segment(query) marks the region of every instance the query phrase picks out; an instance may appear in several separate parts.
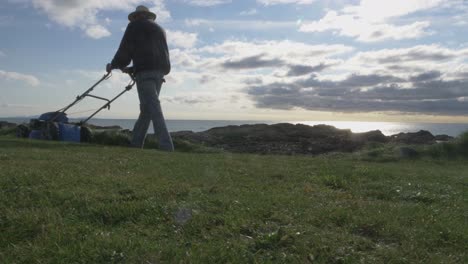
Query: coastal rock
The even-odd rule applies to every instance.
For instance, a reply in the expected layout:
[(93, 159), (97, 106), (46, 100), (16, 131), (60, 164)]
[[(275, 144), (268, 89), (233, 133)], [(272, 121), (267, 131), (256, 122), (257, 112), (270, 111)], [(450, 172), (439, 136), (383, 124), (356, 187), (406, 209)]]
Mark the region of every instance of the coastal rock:
[(371, 131), (362, 133), (357, 133), (353, 134), (353, 139), (358, 141), (365, 142), (372, 142), (385, 143), (389, 142), (389, 138), (383, 134), (380, 130), (373, 130), (375, 131)]
[(18, 125), (17, 124), (8, 122), (6, 121), (0, 121), (0, 129), (7, 129), (14, 128)]
[[(332, 126), (324, 125), (309, 126), (301, 124), (282, 123), (273, 125), (259, 124), (251, 125), (229, 126), (213, 128), (202, 132), (182, 131), (171, 133), (175, 140), (182, 140), (211, 147), (223, 149), (230, 152), (266, 154), (284, 154), (288, 155), (299, 154), (313, 155), (331, 152), (352, 152), (360, 149), (367, 144), (372, 143), (421, 144), (434, 144), (438, 140), (448, 139), (452, 138), (444, 135), (436, 137), (429, 132), (423, 130), (413, 133), (401, 133), (390, 136), (385, 136), (382, 132), (378, 130), (361, 133), (353, 133), (348, 129), (339, 129)], [(412, 157), (414, 153), (407, 149), (402, 149), (400, 155), (405, 156)]]
[(449, 141), (454, 139), (455, 138), (444, 134), (441, 135), (436, 135), (435, 138), (436, 141)]
[(284, 123), (271, 125), (261, 124), (252, 125), (230, 126), (213, 128), (203, 132), (184, 131), (172, 133), (172, 136), (176, 139), (186, 140), (195, 143), (203, 144), (207, 146), (219, 148), (232, 152), (247, 153), (274, 154), (319, 154), (336, 151), (345, 152), (351, 152), (360, 148), (369, 142), (387, 142), (388, 138), (383, 135), (380, 131), (373, 131), (354, 134), (348, 129), (338, 129), (332, 126), (324, 125), (309, 126), (301, 124), (295, 124)]
[(420, 131), (413, 133), (401, 133), (390, 136), (392, 142), (398, 143), (409, 144), (432, 144), (436, 143), (436, 137), (433, 135), (428, 131), (424, 130), (420, 130)]

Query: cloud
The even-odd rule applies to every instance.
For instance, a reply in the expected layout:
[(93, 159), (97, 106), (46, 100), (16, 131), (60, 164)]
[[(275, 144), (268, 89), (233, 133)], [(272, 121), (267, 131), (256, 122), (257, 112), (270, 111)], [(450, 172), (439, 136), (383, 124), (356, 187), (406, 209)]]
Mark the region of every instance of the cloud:
[(318, 21), (302, 24), (298, 31), (305, 32), (322, 32), (332, 30), (337, 30), (340, 35), (350, 37), (356, 38), (356, 40), (364, 42), (374, 42), (392, 39), (397, 40), (418, 38), (429, 34), (426, 30), (431, 24), (427, 21), (414, 22), (414, 23), (408, 25), (398, 26), (382, 23), (370, 23), (362, 19), (358, 19), (352, 15), (339, 15), (333, 11), (329, 11), (325, 17)]
[(7, 55), (5, 53), (0, 50), (0, 57), (4, 57)]
[(112, 35), (111, 34), (106, 28), (100, 25), (94, 25), (87, 27), (85, 30), (86, 35), (94, 39), (99, 39), (105, 37)]
[(197, 66), (202, 59), (201, 56), (189, 51), (176, 48), (176, 49), (170, 49), (171, 64), (177, 66), (181, 68), (193, 68), (197, 67)]
[(361, 52), (357, 54), (356, 59), (363, 61), (374, 62), (382, 64), (406, 64), (409, 62), (442, 62), (452, 60), (460, 57), (464, 57), (468, 56), (468, 49), (453, 50), (436, 45), (418, 45), (413, 47), (400, 49), (384, 49), (376, 51)]
[(255, 41), (247, 42), (243, 41), (229, 40), (220, 44), (216, 44), (203, 47), (198, 50), (200, 52), (205, 52), (215, 54), (223, 54), (228, 55), (233, 58), (236, 57), (244, 58), (250, 56), (255, 56), (260, 54), (264, 54), (264, 56), (283, 59), (289, 62), (323, 58), (351, 52), (354, 48), (340, 44), (324, 45), (314, 45), (298, 42), (286, 40), (278, 41)]
[[(237, 59), (228, 59), (221, 63), (221, 65), (224, 69), (239, 70), (253, 69), (264, 68), (279, 68), (283, 66), (289, 67), (289, 70), (286, 75), (289, 76), (299, 76), (309, 74), (315, 72), (319, 72), (331, 66), (332, 64), (321, 63), (317, 65), (312, 66), (308, 65), (297, 65), (291, 64), (285, 60), (284, 56), (279, 56), (276, 59), (273, 54), (268, 55), (264, 53), (260, 54)], [(283, 59), (278, 58), (283, 57)]]
[(314, 66), (306, 65), (291, 65), (289, 70), (287, 74), (287, 76), (298, 76), (310, 74), (315, 72), (319, 72), (324, 70), (324, 69), (328, 68), (333, 65), (331, 64), (320, 63), (320, 64)]
[(299, 31), (304, 32), (316, 32), (335, 31), (340, 35), (354, 38), (359, 41), (364, 42), (374, 42), (387, 40), (391, 39), (395, 40), (419, 38), (431, 34), (428, 30), (430, 23), (429, 21), (416, 21), (412, 23), (396, 25), (391, 23), (391, 19), (402, 17), (419, 11), (426, 10), (439, 6), (444, 2), (441, 0), (405, 0), (385, 1), (361, 0), (359, 4), (347, 6), (339, 11), (328, 11), (324, 17), (316, 21), (306, 22), (301, 25)]
[(165, 5), (165, 4), (164, 0), (153, 0), (152, 2), (153, 6), (149, 9), (157, 14), (157, 21), (160, 22), (165, 22), (170, 21), (172, 17), (170, 12)]
[(167, 30), (167, 32), (168, 44), (177, 47), (186, 48), (190, 48), (194, 47), (197, 41), (198, 35), (197, 33), (190, 33), (179, 31), (175, 31)]
[(428, 81), (440, 78), (442, 75), (440, 71), (437, 71), (433, 70), (435, 71), (424, 72), (420, 74), (413, 76), (411, 76), (409, 80), (413, 82), (421, 82)]
[(249, 86), (245, 91), (255, 103), (257, 107), (273, 109), (291, 109), (298, 108), (317, 111), (352, 112), (379, 112), (383, 111), (430, 114), (468, 115), (468, 101), (459, 99), (468, 97), (468, 79), (450, 80), (445, 80), (440, 77), (442, 73), (431, 71), (405, 79), (389, 75), (372, 74), (368, 75), (359, 75), (353, 74), (340, 81), (324, 80), (319, 80), (316, 75), (312, 75), (308, 78), (291, 82), (278, 82)]
[(144, 4), (154, 5), (155, 10), (158, 15), (158, 19), (166, 19), (170, 18), (170, 14), (165, 7), (163, 0), (120, 0), (116, 1), (112, 0), (72, 0), (68, 1), (48, 0), (26, 0), (21, 3), (28, 3), (41, 12), (48, 16), (50, 20), (60, 25), (72, 28), (79, 28), (84, 31), (87, 36), (95, 39), (110, 36), (110, 32), (106, 27), (110, 21), (106, 19), (98, 19), (103, 12), (112, 11), (124, 11), (128, 13), (134, 10), (137, 5)]
[(215, 75), (205, 74), (200, 77), (199, 83), (204, 84), (206, 84), (213, 81), (217, 79), (217, 76)]
[(197, 95), (197, 96), (190, 95), (188, 96), (182, 96), (166, 97), (165, 99), (169, 102), (179, 104), (193, 105), (200, 104), (210, 104), (216, 102), (216, 99), (209, 97)]
[(316, 0), (257, 0), (257, 2), (267, 6), (269, 5), (288, 4), (292, 4), (305, 5), (313, 3)]
[(229, 59), (226, 61), (222, 63), (222, 67), (228, 69), (251, 69), (256, 68), (273, 67), (277, 67), (283, 65), (284, 63), (282, 60), (274, 58), (270, 59), (264, 58), (265, 54), (262, 54), (253, 56), (243, 58), (239, 60), (233, 60)]
[(186, 19), (184, 24), (188, 27), (205, 27), (210, 29), (210, 31), (216, 29), (236, 30), (253, 31), (260, 31), (269, 30), (276, 29), (274, 30), (287, 29), (296, 30), (297, 26), (296, 21), (289, 21), (267, 20), (230, 20), (226, 19), (220, 20), (194, 19)]
[(38, 86), (40, 83), (39, 79), (36, 77), (32, 75), (24, 74), (16, 72), (9, 72), (0, 70), (0, 79), (9, 80), (15, 80), (24, 82), (31, 86)]
[(343, 13), (348, 14), (359, 17), (368, 21), (385, 21), (390, 18), (399, 17), (420, 11), (430, 9), (438, 6), (443, 4), (444, 0), (401, 0), (385, 1), (365, 0), (361, 0), (359, 4), (352, 6), (348, 6), (343, 9)]
[(337, 65), (342, 61), (331, 59), (335, 56), (346, 54), (354, 49), (344, 45), (312, 45), (299, 42), (285, 41), (248, 41), (228, 40), (221, 43), (203, 46), (198, 48), (174, 48), (170, 50), (173, 69), (167, 80), (168, 84), (183, 89), (190, 87), (202, 91), (208, 90), (215, 91), (221, 97), (226, 95), (226, 91), (233, 91), (238, 92), (245, 84), (246, 80), (252, 83), (267, 83), (278, 78), (287, 77), (287, 73), (294, 65), (310, 65), (316, 71), (329, 69), (328, 65)]
[[(189, 60), (194, 62), (191, 68), (218, 71), (222, 72), (226, 70), (244, 72), (251, 70), (263, 70), (268, 69), (277, 71), (274, 75), (287, 75), (287, 71), (293, 69), (290, 74), (297, 74), (298, 70), (297, 65), (310, 65), (313, 71), (319, 71), (323, 65), (337, 64), (338, 62), (329, 58), (348, 53), (354, 49), (344, 45), (312, 45), (303, 43), (284, 40), (285, 41), (254, 41), (250, 42), (236, 41), (226, 41), (220, 44), (216, 44), (202, 47), (191, 52), (183, 61), (189, 62), (188, 58), (197, 55), (197, 59)], [(313, 65), (309, 62), (315, 62)]]
[(242, 16), (250, 16), (254, 15), (258, 13), (257, 9), (253, 8), (252, 9), (246, 10), (243, 11), (239, 13)]
[(354, 48), (343, 45), (312, 45), (300, 42), (286, 41), (248, 41), (228, 40), (221, 43), (203, 46), (198, 48), (184, 49), (175, 48), (170, 50), (173, 69), (170, 76), (172, 79), (169, 83), (176, 85), (191, 87), (199, 83), (204, 85), (196, 89), (210, 89), (221, 90), (230, 90), (237, 91), (247, 83), (252, 84), (267, 83), (279, 78), (286, 77), (292, 67), (297, 75), (297, 65), (310, 66), (309, 70), (316, 71), (323, 71), (334, 65), (338, 65), (341, 61), (331, 58), (351, 52)]
[(212, 6), (224, 4), (230, 3), (233, 1), (229, 0), (185, 0), (188, 4), (198, 6), (203, 6), (207, 7), (208, 6)]

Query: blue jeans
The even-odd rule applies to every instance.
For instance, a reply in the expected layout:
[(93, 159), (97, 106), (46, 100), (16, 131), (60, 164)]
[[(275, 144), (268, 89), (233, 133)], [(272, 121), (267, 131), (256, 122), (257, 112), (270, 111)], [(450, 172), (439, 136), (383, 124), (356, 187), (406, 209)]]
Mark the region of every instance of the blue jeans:
[(159, 143), (160, 150), (170, 151), (174, 150), (172, 139), (167, 129), (159, 99), (159, 95), (163, 81), (164, 75), (158, 71), (144, 71), (136, 74), (136, 82), (140, 104), (140, 114), (138, 119), (135, 124), (133, 131), (133, 137), (131, 143), (132, 147), (143, 148), (145, 139), (150, 122), (152, 120), (155, 134), (157, 136)]

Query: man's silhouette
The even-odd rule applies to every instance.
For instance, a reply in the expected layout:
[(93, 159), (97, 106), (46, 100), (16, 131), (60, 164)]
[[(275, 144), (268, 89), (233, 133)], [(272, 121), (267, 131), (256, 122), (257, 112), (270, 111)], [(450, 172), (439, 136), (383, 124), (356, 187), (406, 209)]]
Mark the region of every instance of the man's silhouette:
[(165, 32), (159, 25), (155, 23), (156, 14), (150, 12), (148, 8), (144, 6), (138, 6), (135, 11), (128, 15), (129, 22), (118, 50), (111, 63), (107, 64), (106, 69), (109, 73), (112, 69), (123, 69), (133, 61), (133, 69), (135, 73), (138, 93), (140, 104), (140, 115), (134, 127), (131, 145), (138, 148), (143, 147), (150, 121), (152, 121), (155, 133), (158, 138), (160, 149), (168, 151), (174, 151), (172, 139), (167, 129), (159, 100), (159, 96), (164, 78), (171, 70), (169, 55)]

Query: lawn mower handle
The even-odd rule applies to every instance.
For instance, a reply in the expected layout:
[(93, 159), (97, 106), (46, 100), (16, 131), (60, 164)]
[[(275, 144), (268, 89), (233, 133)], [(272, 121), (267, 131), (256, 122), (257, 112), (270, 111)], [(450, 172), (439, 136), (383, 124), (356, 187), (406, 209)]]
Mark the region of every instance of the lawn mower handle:
[[(136, 82), (135, 75), (133, 71), (133, 67), (128, 67), (124, 69), (128, 69), (128, 72), (126, 72), (131, 78), (131, 79), (130, 83), (126, 86), (124, 90), (112, 99), (111, 100), (107, 100), (106, 98), (107, 103), (97, 110), (90, 116), (86, 119), (79, 122), (80, 125), (84, 125), (85, 124), (92, 118), (102, 110), (106, 108), (110, 109), (110, 106), (115, 100), (128, 91), (132, 89)], [(125, 72), (123, 68), (122, 70), (124, 72)]]
[(59, 117), (61, 113), (64, 113), (69, 109), (80, 101), (85, 97), (92, 91), (93, 91), (95, 87), (99, 85), (102, 81), (109, 79), (111, 76), (111, 72), (106, 72), (108, 73), (104, 74), (102, 78), (95, 83), (95, 84), (82, 94), (78, 96), (77, 97), (74, 102), (64, 108), (61, 109), (55, 112), (57, 113), (50, 121), (52, 122)]

